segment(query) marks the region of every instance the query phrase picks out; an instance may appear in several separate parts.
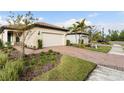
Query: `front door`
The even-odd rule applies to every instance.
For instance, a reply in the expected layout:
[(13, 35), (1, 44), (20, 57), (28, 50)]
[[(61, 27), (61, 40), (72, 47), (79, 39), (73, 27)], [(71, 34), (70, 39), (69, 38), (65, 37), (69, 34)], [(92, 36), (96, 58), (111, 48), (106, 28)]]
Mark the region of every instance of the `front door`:
[(9, 30), (8, 35), (8, 42), (11, 43), (12, 42), (13, 32), (10, 32)]

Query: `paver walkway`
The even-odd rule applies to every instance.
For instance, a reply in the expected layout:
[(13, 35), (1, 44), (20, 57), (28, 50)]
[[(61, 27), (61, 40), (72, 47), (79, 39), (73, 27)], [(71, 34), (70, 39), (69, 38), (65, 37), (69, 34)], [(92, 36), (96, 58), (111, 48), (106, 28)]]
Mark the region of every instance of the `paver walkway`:
[[(116, 68), (119, 69), (124, 70), (124, 56), (120, 55), (108, 54), (97, 52), (84, 49), (77, 48), (68, 46), (58, 46), (56, 47), (52, 47), (39, 50), (25, 49), (25, 53), (28, 54), (30, 54), (35, 53), (33, 54), (40, 53), (42, 51), (46, 51), (50, 49), (51, 49), (53, 50), (61, 53), (64, 54), (76, 57), (86, 60), (93, 62), (100, 65), (104, 65), (110, 67)], [(21, 48), (17, 46), (13, 46), (18, 50), (21, 51)]]
[(112, 48), (109, 53), (110, 54), (123, 55), (124, 55), (124, 51), (122, 46), (117, 44), (114, 44), (112, 47)]
[(121, 71), (109, 68), (101, 66), (98, 65), (94, 71), (92, 72), (87, 80), (88, 81), (120, 81), (124, 80), (124, 71)]

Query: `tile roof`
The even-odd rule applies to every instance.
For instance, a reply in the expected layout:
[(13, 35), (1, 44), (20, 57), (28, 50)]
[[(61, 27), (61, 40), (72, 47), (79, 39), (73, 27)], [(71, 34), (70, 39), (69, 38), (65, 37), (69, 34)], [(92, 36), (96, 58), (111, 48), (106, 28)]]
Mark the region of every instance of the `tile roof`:
[(14, 25), (8, 25), (0, 26), (5, 29), (19, 30), (26, 29), (30, 29), (34, 27), (40, 27), (54, 29), (64, 31), (69, 31), (69, 30), (61, 27), (50, 24), (43, 22), (37, 22), (35, 23), (30, 25), (26, 27), (23, 25), (18, 26)]

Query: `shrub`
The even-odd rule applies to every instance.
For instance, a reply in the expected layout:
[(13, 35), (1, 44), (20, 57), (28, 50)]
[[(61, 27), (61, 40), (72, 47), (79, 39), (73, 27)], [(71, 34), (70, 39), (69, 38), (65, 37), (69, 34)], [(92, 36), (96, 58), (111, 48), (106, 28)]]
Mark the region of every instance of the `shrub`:
[(6, 42), (6, 44), (7, 48), (11, 49), (12, 47), (11, 43), (10, 42)]
[(60, 53), (52, 51), (52, 50), (47, 51), (49, 52), (41, 52), (40, 57), (40, 63), (42, 64), (46, 64), (52, 61), (56, 61), (57, 57), (57, 55), (60, 55)]
[(56, 65), (56, 61), (51, 61), (51, 63), (54, 67)]
[(85, 48), (85, 45), (83, 44), (79, 44), (80, 49), (81, 48)]
[(33, 46), (33, 49), (37, 49), (36, 46)]
[(13, 62), (8, 62), (5, 64), (5, 68), (3, 68), (0, 72), (0, 80), (5, 81), (18, 80), (19, 76), (23, 70), (24, 64), (23, 65), (24, 62), (20, 60), (17, 60)]
[(43, 48), (42, 40), (39, 39), (38, 42), (38, 48), (41, 49)]
[(80, 40), (79, 38), (79, 43), (82, 44), (84, 44), (84, 40), (82, 39)]
[(2, 40), (0, 38), (0, 48), (3, 48), (4, 46)]
[(36, 63), (36, 59), (33, 57), (31, 61), (31, 65), (34, 65)]
[(84, 42), (84, 40), (83, 39), (79, 39), (79, 44), (77, 45), (81, 48), (84, 48), (85, 47)]
[(84, 46), (86, 47), (91, 47), (91, 44), (87, 44), (87, 45)]
[(48, 52), (49, 53), (53, 53), (53, 50), (49, 49)]
[(66, 46), (70, 46), (71, 45), (70, 40), (66, 40)]
[(0, 53), (0, 65), (5, 65), (5, 64), (7, 61), (7, 55), (3, 53)]

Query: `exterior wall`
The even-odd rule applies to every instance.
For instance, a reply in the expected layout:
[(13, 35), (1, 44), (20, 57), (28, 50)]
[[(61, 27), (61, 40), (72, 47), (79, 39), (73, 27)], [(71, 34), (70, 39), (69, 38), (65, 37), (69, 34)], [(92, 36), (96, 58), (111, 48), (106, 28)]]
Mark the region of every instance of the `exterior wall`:
[(88, 44), (89, 42), (88, 36), (86, 35), (85, 35), (81, 38), (84, 40), (84, 44)]
[(0, 39), (3, 41), (4, 45), (7, 41), (8, 35), (7, 37), (8, 30), (4, 30), (0, 35)]
[[(65, 45), (66, 43), (66, 37), (65, 39), (66, 32), (58, 30), (44, 28), (36, 27), (34, 28), (33, 28), (24, 32), (24, 36), (26, 36), (25, 43), (26, 46), (32, 48), (38, 48), (38, 39), (43, 40), (43, 34), (49, 34), (54, 35), (59, 34), (57, 35), (62, 35), (62, 38), (61, 36), (63, 43), (60, 45)], [(14, 45), (16, 42), (16, 32), (14, 32), (14, 30), (11, 30), (7, 29), (1, 34), (0, 35), (0, 39), (2, 39), (4, 44), (7, 42), (8, 42), (8, 31), (13, 31), (13, 37), (12, 35), (11, 42), (12, 40), (11, 44)], [(23, 40), (23, 34), (20, 38), (21, 43)], [(59, 39), (58, 38), (54, 38), (55, 41)], [(55, 42), (51, 39), (52, 41), (50, 42)]]
[[(74, 44), (78, 44), (79, 40), (79, 34), (75, 35), (67, 35), (66, 38), (67, 40), (71, 40), (69, 41)], [(89, 40), (87, 35), (83, 35), (83, 37), (80, 37), (84, 40), (84, 44), (88, 44), (88, 42)]]
[(16, 41), (16, 36), (15, 32), (12, 31), (14, 30), (9, 30), (7, 29), (3, 31), (4, 32), (0, 34), (0, 38), (3, 42), (5, 45), (8, 41), (8, 32), (11, 31), (13, 32), (13, 36), (11, 38), (11, 44), (14, 45)]
[(67, 35), (66, 38), (67, 40), (71, 40), (69, 41), (74, 44), (78, 44), (79, 36), (80, 35)]
[[(35, 28), (25, 31), (24, 35), (26, 35), (28, 32), (28, 35), (26, 36), (25, 43), (27, 47), (34, 48), (38, 48), (38, 41), (37, 43), (38, 39), (44, 40), (43, 39), (43, 33), (47, 33), (55, 35), (53, 34), (59, 34), (63, 35), (64, 44), (65, 46), (66, 42), (65, 36), (66, 32), (52, 29), (50, 29), (35, 27)], [(23, 38), (22, 37), (21, 35), (21, 42)], [(56, 38), (55, 40), (57, 40)]]

